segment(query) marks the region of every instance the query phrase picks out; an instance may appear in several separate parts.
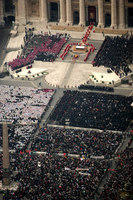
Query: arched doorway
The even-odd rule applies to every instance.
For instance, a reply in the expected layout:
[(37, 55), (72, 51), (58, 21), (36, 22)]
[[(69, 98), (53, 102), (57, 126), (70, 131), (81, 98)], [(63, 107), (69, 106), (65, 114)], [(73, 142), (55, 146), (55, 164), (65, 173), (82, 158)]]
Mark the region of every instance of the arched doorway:
[(76, 10), (73, 14), (73, 24), (75, 24), (75, 25), (79, 24), (79, 12), (77, 11)]
[(133, 8), (128, 8), (128, 27), (133, 27)]
[(58, 14), (58, 4), (55, 2), (50, 2), (50, 21), (55, 22), (57, 22), (59, 17)]
[(95, 25), (96, 21), (96, 7), (92, 6), (89, 6), (88, 9), (88, 20), (89, 24), (92, 23), (94, 23)]
[(105, 15), (105, 27), (110, 27), (111, 25), (111, 14), (107, 13)]
[(5, 0), (4, 3), (4, 17), (5, 25), (10, 26), (12, 25), (12, 22), (15, 22), (15, 8), (14, 1), (12, 0)]

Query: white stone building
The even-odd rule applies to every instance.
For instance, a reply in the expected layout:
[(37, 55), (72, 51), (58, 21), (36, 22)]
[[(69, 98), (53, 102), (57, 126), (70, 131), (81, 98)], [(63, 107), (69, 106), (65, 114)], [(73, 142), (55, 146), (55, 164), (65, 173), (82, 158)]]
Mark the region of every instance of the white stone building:
[(6, 17), (11, 16), (15, 17), (15, 22), (24, 25), (29, 21), (35, 23), (39, 23), (44, 24), (54, 22), (58, 22), (58, 25), (65, 26), (87, 26), (90, 22), (94, 22), (99, 28), (103, 28), (120, 29), (128, 29), (133, 27), (133, 0), (0, 0), (0, 23), (1, 25)]

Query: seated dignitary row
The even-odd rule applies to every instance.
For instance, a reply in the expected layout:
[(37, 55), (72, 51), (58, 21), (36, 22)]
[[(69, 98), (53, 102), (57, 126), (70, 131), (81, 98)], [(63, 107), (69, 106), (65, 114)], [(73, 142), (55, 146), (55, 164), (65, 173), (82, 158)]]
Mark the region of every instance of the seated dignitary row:
[(78, 88), (82, 90), (90, 90), (103, 91), (110, 92), (114, 92), (114, 88), (110, 87), (102, 86), (96, 86), (84, 84), (82, 86), (81, 84)]

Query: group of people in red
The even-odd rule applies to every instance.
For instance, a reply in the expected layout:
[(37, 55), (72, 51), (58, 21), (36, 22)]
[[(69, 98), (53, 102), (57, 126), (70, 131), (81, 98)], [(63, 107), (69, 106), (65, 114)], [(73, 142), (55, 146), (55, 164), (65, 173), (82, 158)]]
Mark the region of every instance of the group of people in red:
[[(95, 48), (93, 44), (91, 44), (91, 47), (88, 52), (84, 59), (84, 62), (86, 62), (91, 52), (94, 52)], [(89, 42), (87, 45), (89, 46)]]
[(61, 53), (60, 58), (62, 58), (63, 61), (65, 56), (66, 56), (70, 49), (72, 45), (72, 43), (69, 44), (68, 43), (64, 50), (62, 54)]
[[(93, 28), (93, 24), (92, 24), (89, 26), (88, 27), (84, 37), (83, 38), (81, 43), (76, 42), (78, 43), (73, 43), (67, 44), (67, 45), (64, 50), (62, 54), (60, 56), (61, 59), (64, 60), (64, 58), (68, 53), (70, 49), (72, 46), (72, 45), (76, 45), (80, 46), (84, 44), (85, 46), (89, 46), (89, 42), (87, 45), (86, 42), (87, 41), (89, 34), (90, 36), (90, 32), (91, 32)], [(88, 52), (84, 59), (84, 62), (86, 62), (91, 52), (94, 52), (95, 48), (93, 44), (91, 44), (91, 47)]]
[(91, 25), (89, 25), (85, 34), (85, 35), (82, 40), (83, 43), (87, 43), (86, 42), (89, 36), (91, 31), (92, 31), (93, 27), (93, 25), (89, 26)]
[[(41, 53), (48, 54), (48, 57), (50, 53), (51, 54), (54, 56), (51, 56), (51, 60), (48, 61), (53, 61), (52, 57), (53, 58), (57, 58), (56, 57), (59, 53), (62, 47), (66, 42), (67, 41), (65, 37), (61, 37), (59, 41), (58, 37), (56, 42), (55, 40), (53, 45), (52, 37), (48, 37), (48, 39), (46, 42), (44, 39), (44, 43), (42, 40), (42, 43), (32, 47), (31, 51), (29, 52), (27, 56), (21, 55), (22, 56), (17, 56), (17, 58), (10, 62), (8, 64), (12, 71), (15, 70), (16, 70), (22, 67), (33, 63), (36, 58), (37, 55)], [(51, 44), (52, 42), (52, 46)], [(45, 35), (44, 36), (45, 38)]]

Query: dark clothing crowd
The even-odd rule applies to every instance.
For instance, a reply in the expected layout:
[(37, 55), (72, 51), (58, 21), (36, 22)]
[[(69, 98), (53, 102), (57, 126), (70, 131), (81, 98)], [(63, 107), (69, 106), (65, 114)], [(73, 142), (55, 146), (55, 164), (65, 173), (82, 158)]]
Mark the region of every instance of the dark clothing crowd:
[(85, 85), (80, 85), (78, 88), (82, 90), (90, 90), (101, 91), (110, 92), (114, 92), (114, 88), (110, 87), (102, 86), (98, 86), (83, 84)]
[(94, 157), (110, 158), (115, 152), (118, 147), (122, 141), (123, 137), (122, 133), (115, 133), (107, 131), (100, 131), (100, 132), (92, 130), (93, 131), (88, 131), (69, 129), (62, 128), (46, 127), (48, 128), (43, 128), (41, 129), (39, 134), (35, 139), (32, 144), (32, 151), (41, 151), (49, 153), (59, 153), (72, 154), (87, 157), (87, 158)]
[(129, 65), (131, 61), (129, 49), (129, 43), (128, 39), (127, 39), (123, 37), (115, 36), (117, 37), (112, 37), (106, 36), (106, 37), (95, 58), (94, 57), (93, 66), (103, 66), (111, 68), (119, 77), (122, 77), (126, 75), (131, 72), (131, 69), (129, 67)]
[(5, 200), (19, 200), (23, 198), (33, 200), (62, 200), (62, 199), (66, 200), (70, 200), (85, 199), (83, 200), (93, 199), (96, 193), (101, 180), (106, 172), (105, 169), (108, 169), (108, 161), (100, 160), (102, 161), (90, 160), (91, 159), (86, 160), (82, 160), (79, 158), (71, 158), (66, 156), (46, 155), (39, 155), (33, 154), (25, 153), (16, 156), (16, 163), (13, 167), (19, 172), (13, 180), (19, 182), (19, 187), (17, 191), (5, 191), (3, 198)]
[(59, 124), (64, 126), (67, 125), (71, 126), (89, 128), (93, 128), (102, 130), (106, 129), (107, 130), (112, 130), (125, 131), (127, 128), (132, 118), (133, 114), (133, 110), (131, 105), (132, 101), (132, 97), (128, 97), (116, 95), (99, 93), (91, 92), (85, 92), (73, 91), (69, 90), (64, 92), (64, 96), (62, 97), (60, 101), (57, 105), (54, 111), (50, 117), (50, 123), (52, 123)]
[(133, 172), (132, 168), (133, 164), (133, 148), (128, 148), (120, 155), (118, 155), (118, 161), (117, 166), (114, 173), (112, 175), (109, 179), (105, 186), (105, 187), (101, 195), (100, 194), (100, 199), (105, 200), (115, 200), (124, 199), (131, 200), (132, 198), (133, 192), (132, 188)]
[[(16, 171), (16, 176), (12, 177), (12, 181), (18, 182), (19, 186), (16, 191), (10, 190), (12, 191), (7, 190), (3, 191), (3, 200), (19, 200), (23, 199), (38, 200), (69, 200), (86, 200), (90, 199), (111, 200), (118, 200), (124, 197), (131, 200), (132, 192), (132, 178), (133, 174), (132, 172), (133, 152), (133, 148), (126, 148), (122, 153), (118, 153), (115, 158), (116, 167), (112, 169), (112, 166), (109, 160), (105, 159), (95, 160), (97, 159), (85, 159), (73, 157), (68, 156), (65, 154), (61, 156), (54, 154), (39, 154), (32, 152), (28, 151), (22, 152), (18, 152), (11, 155), (11, 164), (10, 168), (12, 171)], [(107, 176), (110, 178), (105, 183), (103, 191), (100, 194), (99, 188), (101, 181)], [(0, 180), (2, 177), (2, 168), (0, 168)], [(2, 157), (0, 153), (0, 165), (2, 162)]]

